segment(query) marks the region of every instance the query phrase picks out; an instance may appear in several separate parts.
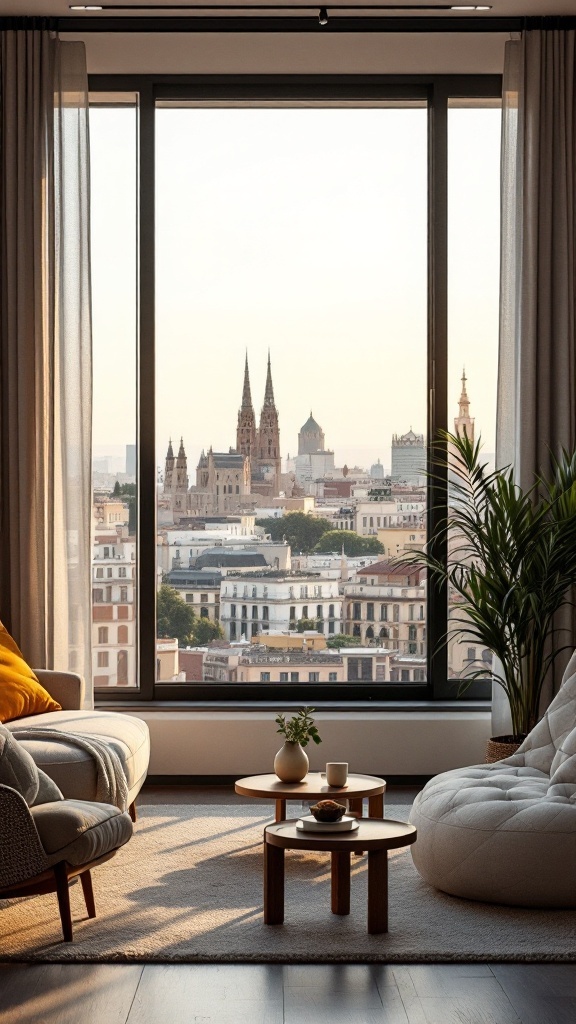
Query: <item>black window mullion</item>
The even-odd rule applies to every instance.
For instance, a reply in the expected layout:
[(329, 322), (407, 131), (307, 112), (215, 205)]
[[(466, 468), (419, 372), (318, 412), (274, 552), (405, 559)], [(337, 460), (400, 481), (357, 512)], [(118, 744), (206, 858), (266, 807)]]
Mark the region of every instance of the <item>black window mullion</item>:
[[(432, 459), (439, 431), (447, 429), (448, 289), (448, 88), (445, 82), (436, 81), (432, 87), (429, 108), (429, 152), (428, 315), (428, 471), (432, 470)], [(428, 678), (432, 698), (437, 697), (447, 678), (448, 664), (447, 644), (443, 642), (447, 629), (448, 593), (446, 584), (433, 583), (429, 574), (427, 584), (427, 630)], [(427, 513), (427, 537), (432, 536), (447, 514), (447, 469), (434, 467), (434, 475), (428, 476)], [(441, 542), (436, 545), (436, 556), (444, 562), (447, 557), (447, 543)]]
[(138, 459), (139, 481), (138, 530), (138, 566), (139, 588), (138, 617), (138, 650), (140, 694), (143, 699), (151, 699), (154, 694), (156, 671), (156, 469), (155, 442), (155, 135), (155, 109), (153, 87), (150, 82), (142, 82), (140, 90), (139, 174), (140, 178), (139, 245), (139, 326), (140, 348), (138, 367), (138, 408), (139, 428)]

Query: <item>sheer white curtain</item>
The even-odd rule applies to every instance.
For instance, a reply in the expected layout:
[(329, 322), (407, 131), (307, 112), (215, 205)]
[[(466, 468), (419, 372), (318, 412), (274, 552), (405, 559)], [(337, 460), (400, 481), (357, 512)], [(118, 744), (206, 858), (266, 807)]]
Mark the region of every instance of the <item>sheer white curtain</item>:
[(91, 700), (91, 406), (92, 396), (89, 221), (88, 91), (84, 45), (61, 42), (53, 32), (35, 28), (1, 31), (0, 214), (1, 274), (0, 373), (0, 616), (12, 630), (32, 666), (74, 670), (84, 675)]
[[(576, 442), (576, 357), (575, 334), (576, 294), (575, 276), (576, 252), (575, 194), (576, 190), (576, 76), (575, 53), (576, 33), (572, 30), (529, 30), (518, 40), (506, 44), (503, 92), (501, 296), (500, 340), (496, 458), (498, 466), (513, 465), (518, 483), (525, 487), (532, 485), (536, 473), (550, 469), (550, 453), (558, 453), (562, 445), (571, 450)], [(507, 732), (506, 702), (501, 687), (494, 687), (493, 734)], [(568, 657), (557, 660), (555, 677), (544, 698), (548, 704)], [(562, 643), (575, 643), (572, 615), (557, 623), (567, 629)]]

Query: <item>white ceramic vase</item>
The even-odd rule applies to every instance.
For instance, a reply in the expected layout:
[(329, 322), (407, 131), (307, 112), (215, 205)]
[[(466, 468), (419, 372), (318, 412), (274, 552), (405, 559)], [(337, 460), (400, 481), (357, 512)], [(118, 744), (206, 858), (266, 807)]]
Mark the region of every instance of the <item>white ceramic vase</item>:
[(274, 761), (274, 772), (282, 782), (293, 783), (302, 781), (307, 774), (309, 769), (309, 759), (302, 746), (298, 743), (286, 740), (283, 745), (276, 755)]

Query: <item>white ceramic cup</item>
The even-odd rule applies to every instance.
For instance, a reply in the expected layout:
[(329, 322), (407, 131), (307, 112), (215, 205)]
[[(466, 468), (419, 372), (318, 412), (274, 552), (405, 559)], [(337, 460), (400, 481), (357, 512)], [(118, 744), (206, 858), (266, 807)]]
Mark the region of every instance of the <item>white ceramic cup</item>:
[(336, 787), (341, 787), (346, 786), (348, 774), (348, 763), (344, 762), (331, 762), (326, 764), (326, 778), (328, 785)]

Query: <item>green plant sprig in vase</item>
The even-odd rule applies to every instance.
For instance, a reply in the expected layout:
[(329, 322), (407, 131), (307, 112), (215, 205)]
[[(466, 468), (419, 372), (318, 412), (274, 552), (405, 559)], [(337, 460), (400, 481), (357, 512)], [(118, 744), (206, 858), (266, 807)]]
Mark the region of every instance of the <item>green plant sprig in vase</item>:
[(311, 716), (315, 709), (311, 707), (303, 707), (291, 718), (287, 720), (285, 715), (280, 713), (276, 717), (275, 721), (278, 726), (277, 732), (285, 736), (285, 741), (282, 748), (277, 753), (274, 762), (274, 770), (277, 776), (284, 782), (300, 782), (307, 775), (309, 768), (309, 759), (303, 748), (312, 740), (316, 745), (322, 742)]

